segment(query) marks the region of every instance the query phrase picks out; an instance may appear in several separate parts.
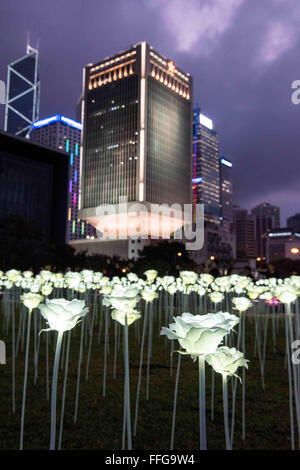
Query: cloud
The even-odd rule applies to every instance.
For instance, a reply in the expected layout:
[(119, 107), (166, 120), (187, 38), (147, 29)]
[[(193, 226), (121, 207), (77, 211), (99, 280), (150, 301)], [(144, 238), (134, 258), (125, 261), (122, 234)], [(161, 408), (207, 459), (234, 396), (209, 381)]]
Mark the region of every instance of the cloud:
[(264, 44), (260, 52), (259, 58), (263, 63), (269, 64), (275, 61), (281, 55), (293, 46), (295, 42), (296, 38), (296, 33), (294, 27), (290, 25), (279, 22), (275, 22), (270, 26), (265, 38)]
[(146, 0), (146, 5), (160, 9), (160, 13), (168, 31), (174, 39), (176, 43), (176, 49), (180, 52), (192, 52), (201, 55), (207, 55), (213, 49), (217, 42), (232, 23), (233, 17), (237, 9), (246, 0), (153, 0)]

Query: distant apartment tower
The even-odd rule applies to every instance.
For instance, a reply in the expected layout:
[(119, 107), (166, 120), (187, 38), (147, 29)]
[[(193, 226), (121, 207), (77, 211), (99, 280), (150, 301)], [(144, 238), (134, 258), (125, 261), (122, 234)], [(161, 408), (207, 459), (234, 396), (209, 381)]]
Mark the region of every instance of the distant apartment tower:
[(232, 204), (233, 195), (232, 180), (232, 162), (222, 156), (220, 158), (220, 186), (221, 212), (220, 216), (221, 220), (221, 224), (225, 232), (232, 232), (233, 219)]
[(266, 260), (267, 253), (266, 251), (267, 236), (268, 232), (272, 229), (280, 227), (280, 211), (279, 207), (272, 205), (268, 203), (262, 203), (251, 210), (252, 215), (255, 217), (255, 228), (256, 250), (256, 256)]
[(67, 240), (74, 240), (83, 239), (95, 235), (94, 228), (78, 217), (78, 205), (80, 166), (80, 147), (82, 124), (59, 114), (53, 116), (37, 121), (32, 124), (32, 130), (30, 139), (37, 143), (66, 152), (69, 156), (69, 167), (68, 196), (69, 200), (67, 217), (68, 221), (67, 234)]
[[(183, 204), (191, 202), (191, 164), (192, 80), (190, 75), (181, 70), (169, 59), (161, 55), (145, 42), (141, 42), (115, 55), (84, 67), (84, 86), (82, 103), (83, 115), (83, 154), (81, 174), (81, 215), (101, 230), (104, 222), (99, 215), (103, 206), (107, 204), (115, 205), (124, 200), (130, 204), (141, 203), (146, 206), (152, 204)], [(110, 228), (119, 223), (112, 221)], [(123, 230), (119, 224), (118, 229)]]
[(37, 120), (39, 116), (40, 94), (39, 59), (39, 54), (38, 50), (33, 48), (27, 44), (26, 55), (8, 65), (7, 80), (7, 86), (5, 110), (4, 121), (4, 130), (10, 133), (25, 137), (29, 135), (31, 131), (33, 122)]
[(295, 215), (288, 218), (287, 219), (287, 227), (291, 229), (296, 232), (300, 233), (300, 213), (296, 214)]
[(207, 223), (211, 223), (220, 224), (220, 173), (219, 144), (218, 135), (211, 120), (201, 113), (199, 108), (195, 108), (193, 115), (193, 175), (192, 179), (193, 199), (194, 205), (199, 204), (204, 204), (204, 218)]
[(233, 206), (233, 227), (235, 235), (236, 241), (236, 258), (256, 258), (255, 230), (255, 217), (246, 210), (236, 206)]

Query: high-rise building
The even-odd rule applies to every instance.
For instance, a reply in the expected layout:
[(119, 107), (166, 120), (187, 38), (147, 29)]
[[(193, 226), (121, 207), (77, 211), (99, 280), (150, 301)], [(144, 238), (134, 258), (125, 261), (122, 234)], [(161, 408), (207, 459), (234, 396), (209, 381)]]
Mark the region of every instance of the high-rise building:
[(37, 143), (45, 145), (51, 148), (60, 150), (66, 152), (69, 156), (69, 168), (68, 189), (69, 193), (68, 216), (67, 240), (71, 240), (84, 239), (95, 235), (95, 229), (79, 218), (78, 213), (79, 180), (80, 172), (80, 147), (82, 124), (64, 116), (58, 114), (53, 116), (43, 119), (37, 121), (32, 124), (32, 131), (30, 135), (30, 139)]
[(58, 150), (54, 150), (26, 139), (4, 132), (0, 132), (0, 212), (1, 216), (13, 214), (18, 214), (29, 220), (33, 220), (43, 232), (46, 240), (65, 244), (67, 223), (66, 219), (68, 192), (67, 186), (68, 170), (68, 158), (66, 154)]
[(225, 232), (232, 232), (233, 217), (232, 206), (232, 199), (233, 195), (232, 184), (232, 162), (222, 156), (221, 155), (220, 162), (220, 185), (221, 197), (220, 195), (221, 203), (221, 224)]
[(30, 134), (32, 127), (32, 123), (38, 119), (39, 115), (40, 93), (39, 60), (39, 50), (32, 48), (28, 43), (26, 51), (26, 55), (8, 65), (6, 102), (4, 120), (4, 130), (10, 133), (25, 137)]
[(255, 228), (256, 250), (256, 256), (266, 260), (266, 249), (267, 235), (270, 230), (276, 228), (280, 228), (280, 211), (279, 207), (272, 205), (268, 203), (262, 203), (251, 210), (252, 215), (254, 215), (255, 219)]
[[(151, 204), (183, 204), (191, 202), (191, 162), (192, 78), (173, 62), (156, 51), (144, 41), (115, 55), (84, 67), (84, 86), (82, 103), (83, 117), (83, 154), (81, 174), (81, 196), (80, 200), (81, 216), (103, 231), (104, 221), (99, 215), (104, 205), (109, 204), (115, 205), (126, 200), (129, 204), (140, 203), (147, 207)], [(109, 230), (117, 229), (118, 233), (122, 234), (122, 223), (110, 218)], [(175, 217), (175, 230), (183, 223)]]
[(292, 229), (288, 228), (277, 228), (270, 231), (267, 236), (267, 253), (266, 258), (267, 262), (272, 262), (278, 260), (287, 259), (300, 260), (300, 233)]
[(193, 115), (193, 175), (192, 179), (193, 197), (194, 206), (197, 204), (204, 204), (204, 218), (207, 223), (211, 223), (220, 224), (220, 170), (218, 134), (214, 128), (212, 120), (201, 113), (199, 108), (195, 108)]
[(300, 233), (300, 213), (296, 214), (295, 215), (288, 218), (287, 219), (287, 227), (291, 229), (296, 232)]
[(235, 235), (236, 243), (236, 258), (256, 258), (255, 230), (255, 217), (251, 214), (248, 213), (248, 211), (237, 206), (233, 206), (233, 227)]

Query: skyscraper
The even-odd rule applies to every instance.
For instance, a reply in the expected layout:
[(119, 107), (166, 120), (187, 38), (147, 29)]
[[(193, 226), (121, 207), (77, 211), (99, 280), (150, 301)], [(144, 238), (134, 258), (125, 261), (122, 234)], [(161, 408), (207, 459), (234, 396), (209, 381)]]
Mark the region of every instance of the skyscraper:
[(10, 133), (25, 137), (30, 134), (33, 122), (37, 120), (39, 116), (40, 87), (39, 68), (39, 50), (32, 48), (28, 43), (26, 51), (26, 55), (8, 65), (7, 82), (7, 89), (4, 122), (4, 130)]
[(222, 156), (221, 155), (220, 162), (220, 185), (221, 197), (220, 195), (221, 203), (221, 224), (225, 232), (231, 232), (232, 230), (233, 217), (232, 210), (232, 199), (233, 195), (232, 186), (232, 162)]
[(268, 203), (262, 203), (251, 210), (251, 212), (255, 218), (255, 228), (256, 250), (256, 256), (266, 259), (266, 249), (267, 235), (270, 230), (275, 228), (279, 228), (280, 224), (280, 211), (279, 207), (272, 205)]
[(255, 258), (256, 254), (255, 233), (255, 219), (254, 215), (248, 213), (248, 211), (237, 206), (233, 206), (233, 224), (236, 242), (236, 254), (237, 258)]
[(290, 228), (296, 232), (300, 233), (300, 215), (299, 213), (292, 216), (291, 215), (288, 219), (287, 217), (287, 227)]
[(199, 204), (204, 204), (204, 218), (207, 223), (211, 223), (220, 224), (220, 173), (219, 146), (218, 135), (216, 131), (213, 127), (213, 122), (200, 112), (200, 108), (195, 108), (193, 115), (193, 176), (192, 180), (193, 196), (194, 205)]
[(81, 174), (81, 215), (95, 226), (101, 227), (101, 219), (98, 215), (100, 207), (106, 204), (118, 204), (122, 199), (132, 203), (139, 202), (146, 206), (152, 203), (183, 204), (191, 202), (190, 180), (191, 176), (191, 158), (192, 78), (169, 59), (161, 55), (145, 42), (141, 42), (115, 55), (85, 67), (84, 71), (83, 110), (83, 154)]
[(37, 143), (42, 144), (54, 149), (58, 149), (69, 154), (69, 174), (68, 189), (69, 193), (68, 218), (67, 239), (70, 240), (84, 239), (88, 236), (95, 236), (93, 227), (80, 219), (78, 215), (79, 176), (80, 168), (80, 145), (82, 125), (78, 122), (64, 116), (58, 114), (53, 116), (37, 121), (32, 124), (32, 130), (30, 139)]

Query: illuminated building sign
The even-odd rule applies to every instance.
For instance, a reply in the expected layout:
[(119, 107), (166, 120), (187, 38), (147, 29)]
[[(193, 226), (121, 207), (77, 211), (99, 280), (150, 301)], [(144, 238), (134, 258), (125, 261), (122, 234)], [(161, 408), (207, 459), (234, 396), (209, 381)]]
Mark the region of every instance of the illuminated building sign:
[(269, 233), (269, 237), (276, 237), (291, 236), (292, 234), (292, 232), (280, 232), (282, 233), (278, 232), (280, 233)]
[(33, 129), (42, 127), (51, 124), (55, 122), (61, 122), (70, 126), (77, 129), (82, 130), (82, 124), (76, 121), (66, 117), (59, 114), (52, 116), (51, 117), (40, 120), (37, 121), (32, 124)]
[(193, 178), (192, 182), (195, 183), (201, 183), (202, 181), (202, 177), (196, 177), (198, 178)]
[(200, 124), (212, 130), (213, 128), (213, 124), (212, 120), (205, 116), (206, 115), (200, 114), (199, 121), (200, 119)]
[(229, 161), (223, 158), (221, 158), (221, 164), (226, 165), (224, 166), (232, 167), (232, 163)]

